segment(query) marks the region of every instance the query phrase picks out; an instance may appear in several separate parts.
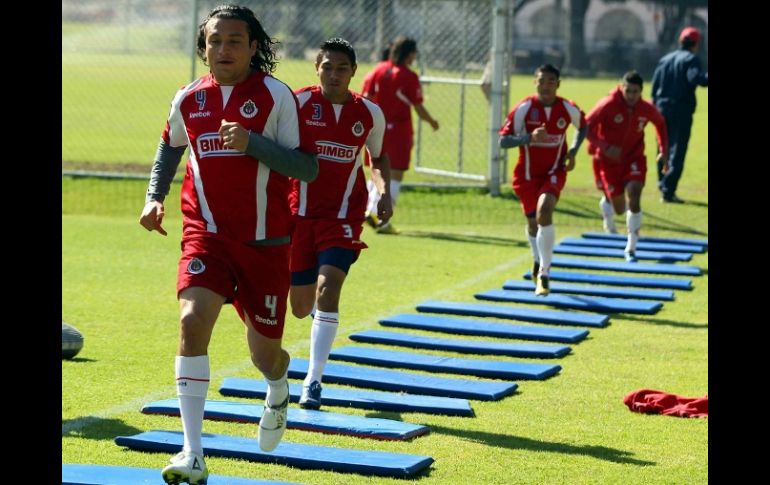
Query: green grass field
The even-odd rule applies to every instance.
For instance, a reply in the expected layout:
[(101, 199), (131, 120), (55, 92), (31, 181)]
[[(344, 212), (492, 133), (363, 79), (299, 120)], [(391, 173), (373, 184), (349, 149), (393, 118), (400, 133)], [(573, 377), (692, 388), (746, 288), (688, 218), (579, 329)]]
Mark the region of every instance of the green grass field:
[[(339, 412), (404, 420), (431, 426), (431, 434), (408, 442), (384, 442), (289, 430), (284, 438), (291, 442), (430, 455), (436, 460), (429, 473), (415, 480), (427, 484), (482, 483), (538, 484), (613, 483), (706, 483), (708, 466), (708, 420), (639, 415), (628, 410), (621, 401), (626, 392), (649, 387), (693, 397), (708, 393), (708, 274), (695, 278), (693, 292), (677, 292), (677, 299), (654, 316), (613, 316), (610, 327), (592, 330), (588, 339), (573, 346), (572, 354), (558, 361), (564, 367), (560, 374), (544, 382), (520, 381), (519, 393), (497, 402), (473, 402), (476, 418), (446, 417), (412, 413), (397, 414), (339, 408), (325, 408)], [(178, 418), (141, 415), (139, 408), (147, 401), (174, 397), (173, 364), (178, 332), (174, 284), (181, 226), (176, 202), (178, 184), (170, 196), (166, 238), (146, 232), (137, 225), (145, 184), (139, 181), (87, 181), (63, 179), (62, 252), (62, 316), (85, 334), (85, 347), (74, 361), (62, 361), (62, 462), (117, 464), (161, 469), (169, 454), (126, 451), (112, 443), (114, 437), (152, 429), (181, 430)], [(427, 299), (473, 301), (472, 293), (500, 286), (506, 278), (519, 278), (531, 263), (518, 206), (510, 197), (492, 198), (475, 191), (435, 191), (405, 190), (398, 207), (397, 224), (405, 232), (397, 237), (376, 235), (366, 228), (364, 238), (370, 247), (351, 271), (341, 302), (342, 322), (335, 346), (351, 343), (345, 336), (359, 330), (378, 327), (376, 319), (400, 312), (413, 312), (416, 304)], [(708, 236), (705, 160), (690, 159), (680, 195), (694, 202), (683, 206), (659, 204), (653, 189), (644, 194), (645, 234), (691, 237)], [(230, 307), (223, 310), (211, 344), (212, 382), (208, 397), (216, 400), (222, 379), (228, 376), (258, 377), (248, 360), (241, 324)], [(401, 481), (212, 458), (207, 461), (213, 473), (314, 484), (397, 483)], [(572, 236), (601, 227), (595, 196), (587, 173), (578, 172), (568, 185), (556, 216), (558, 237)], [(285, 345), (293, 356), (307, 357), (309, 322), (287, 317)], [(205, 432), (254, 436), (254, 425), (205, 422)], [(708, 256), (696, 255), (692, 264), (708, 269)], [(86, 207), (78, 201), (93, 199)]]
[[(495, 402), (472, 401), (475, 418), (324, 408), (336, 412), (395, 419), (431, 426), (431, 434), (406, 442), (388, 442), (288, 430), (284, 439), (291, 442), (428, 455), (436, 460), (428, 472), (412, 480), (427, 485), (466, 483), (535, 484), (699, 484), (708, 482), (708, 420), (632, 414), (621, 401), (624, 395), (639, 388), (653, 388), (693, 397), (708, 394), (708, 253), (695, 256), (692, 263), (707, 271), (694, 279), (694, 291), (677, 293), (655, 316), (612, 315), (610, 327), (595, 329), (562, 360), (562, 373), (545, 381), (520, 381), (517, 394)], [(145, 182), (62, 178), (62, 318), (85, 334), (85, 347), (75, 360), (62, 362), (62, 463), (113, 464), (161, 469), (171, 454), (133, 452), (114, 445), (113, 438), (152, 429), (182, 430), (179, 418), (143, 415), (138, 411), (144, 402), (175, 397), (173, 362), (178, 340), (178, 308), (175, 299), (175, 279), (181, 228), (177, 183), (168, 198), (166, 224), (169, 237), (147, 232), (137, 224), (146, 186)], [(378, 235), (366, 228), (363, 237), (369, 247), (352, 269), (341, 300), (341, 326), (334, 347), (350, 344), (346, 336), (360, 330), (378, 328), (377, 319), (400, 312), (412, 313), (417, 303), (429, 299), (471, 302), (475, 292), (499, 287), (505, 279), (519, 279), (530, 266), (530, 252), (523, 234), (523, 217), (507, 186), (499, 199), (474, 190), (405, 189), (393, 221), (404, 233), (398, 237)], [(121, 163), (150, 162), (172, 92), (186, 80), (185, 60), (159, 56), (154, 68), (136, 64), (127, 56), (121, 69), (109, 68), (94, 55), (63, 58), (63, 159)], [(708, 90), (698, 89), (699, 103), (679, 194), (688, 205), (661, 205), (650, 172), (643, 200), (643, 235), (708, 238)], [(570, 175), (555, 216), (558, 239), (602, 228), (588, 156), (581, 150), (577, 168)], [(217, 400), (219, 385), (226, 376), (258, 377), (249, 360), (241, 322), (230, 307), (224, 308), (210, 346), (212, 381), (208, 398)], [(207, 458), (211, 473), (313, 484), (405, 483), (400, 480), (290, 468), (231, 459)], [(587, 112), (616, 81), (564, 79), (560, 94), (576, 100)], [(309, 320), (300, 321), (288, 315), (284, 345), (295, 357), (308, 357)], [(203, 432), (253, 437), (255, 425), (206, 421)], [(532, 92), (531, 78), (525, 76), (512, 79), (512, 101)], [(147, 69), (146, 83), (124, 83), (118, 70)], [(91, 110), (89, 122), (75, 118), (75, 104)], [(289, 83), (312, 83), (312, 70), (306, 78), (286, 79)], [(653, 135), (650, 127), (647, 140), (651, 158)], [(407, 180), (422, 180), (411, 172)], [(91, 106), (93, 98), (106, 104)]]

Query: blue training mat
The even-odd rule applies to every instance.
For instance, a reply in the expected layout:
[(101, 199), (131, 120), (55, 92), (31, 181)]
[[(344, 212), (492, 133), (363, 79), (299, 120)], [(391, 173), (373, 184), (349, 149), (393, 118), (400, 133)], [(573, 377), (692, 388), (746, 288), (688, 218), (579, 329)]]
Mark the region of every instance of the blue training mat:
[(359, 342), (374, 343), (426, 349), (433, 349), (475, 354), (494, 355), (501, 355), (519, 357), (548, 358), (560, 358), (572, 351), (570, 347), (561, 345), (525, 344), (441, 338), (387, 331), (367, 330), (348, 336), (351, 340)]
[[(560, 293), (600, 296), (616, 298), (644, 299), (674, 301), (674, 292), (669, 290), (654, 290), (631, 288), (626, 287), (622, 288), (576, 285), (550, 282), (549, 288), (551, 293)], [(508, 280), (503, 283), (503, 289), (509, 290), (528, 291), (532, 291), (536, 288), (534, 282), (530, 281)]]
[[(105, 465), (79, 464), (62, 464), (62, 485), (156, 485), (162, 482), (159, 469), (154, 469)], [(267, 480), (258, 480), (210, 474), (208, 478), (207, 485), (291, 485), (291, 482), (282, 482)]]
[(542, 310), (496, 305), (438, 301), (430, 300), (417, 305), (416, 309), (421, 312), (427, 312), (473, 316), (507, 318), (511, 319), (553, 324), (570, 325), (580, 325), (594, 327), (603, 327), (608, 325), (609, 317), (605, 315), (560, 311), (556, 310)]
[[(305, 469), (319, 469), (340, 472), (353, 472), (362, 474), (405, 478), (411, 476), (430, 466), (434, 461), (432, 457), (397, 453), (309, 445), (282, 441), (272, 452), (263, 452), (259, 447), (257, 439), (204, 433), (202, 437), (203, 452), (207, 456), (235, 458), (264, 463), (273, 463)], [(136, 450), (176, 453), (182, 449), (184, 435), (180, 432), (154, 430), (131, 436), (122, 436), (115, 439), (116, 444)]]
[[(705, 253), (705, 247), (698, 245), (693, 245), (666, 243), (644, 242), (637, 242), (637, 250), (669, 252), (701, 253)], [(593, 247), (600, 247), (620, 249), (624, 249), (627, 242), (625, 239), (621, 240), (603, 239), (594, 238), (590, 239), (568, 237), (563, 239), (558, 243), (562, 245)]]
[[(366, 367), (327, 363), (323, 376), (325, 382), (345, 384), (367, 388), (449, 397), (483, 400), (497, 400), (514, 393), (518, 385), (510, 382), (497, 382), (449, 378)], [(308, 365), (308, 360), (295, 358), (290, 361), (288, 372), (290, 378), (303, 378), (307, 375)]]
[[(641, 242), (669, 243), (674, 244), (679, 244), (696, 245), (708, 250), (708, 239), (702, 239), (674, 238), (661, 237), (641, 236), (638, 241)], [(582, 234), (582, 238), (598, 239), (621, 240), (626, 240), (628, 236), (621, 234), (612, 234), (597, 232), (588, 232)]]
[(432, 372), (460, 374), (503, 379), (525, 379), (542, 380), (556, 374), (561, 370), (561, 366), (557, 364), (526, 363), (502, 361), (459, 358), (427, 354), (407, 352), (400, 352), (370, 347), (345, 346), (331, 351), (330, 359), (388, 367), (405, 368)]
[[(375, 391), (369, 391), (347, 388), (328, 387), (324, 380), (321, 402), (323, 406), (336, 406), (396, 412), (415, 412), (469, 417), (474, 415), (469, 401), (465, 399), (410, 394)], [(266, 397), (267, 385), (263, 379), (225, 378), (219, 391), (222, 395), (263, 399)], [(298, 403), (302, 390), (302, 384), (290, 384), (290, 400)]]
[[(387, 440), (406, 440), (430, 432), (427, 426), (380, 418), (369, 418), (360, 416), (288, 407), (287, 428), (321, 432), (332, 434), (352, 435), (357, 437)], [(205, 400), (204, 418), (215, 420), (258, 423), (263, 413), (263, 405), (231, 401)], [(180, 415), (179, 402), (178, 398), (148, 403), (140, 411), (146, 414)]]
[[(618, 258), (623, 259), (625, 256), (624, 251), (621, 249), (594, 247), (588, 247), (565, 245), (558, 245), (553, 248), (553, 253), (576, 255)], [(686, 262), (692, 260), (692, 254), (688, 253), (660, 252), (654, 251), (636, 250), (635, 255), (638, 260), (651, 260), (663, 262)]]
[(568, 343), (576, 343), (588, 336), (589, 331), (584, 329), (568, 328), (559, 328), (531, 325), (517, 325), (499, 322), (492, 322), (484, 320), (458, 318), (419, 314), (398, 314), (380, 320), (379, 323), (384, 326), (417, 329), (463, 335), (485, 336), (505, 338)]
[(664, 264), (642, 263), (614, 262), (597, 260), (588, 260), (580, 258), (575, 258), (553, 257), (551, 266), (556, 267), (587, 269), (639, 273), (667, 274), (676, 275), (687, 275), (694, 276), (702, 274), (701, 269), (697, 267), (671, 264)]
[(502, 289), (494, 289), (474, 294), (477, 299), (491, 301), (525, 303), (530, 304), (540, 304), (564, 308), (611, 313), (656, 314), (662, 307), (664, 303), (656, 301), (610, 298), (590, 296), (557, 294), (550, 294), (546, 296), (538, 296), (531, 292), (506, 290)]
[[(693, 290), (692, 281), (689, 279), (677, 279), (650, 277), (622, 276), (590, 273), (550, 271), (549, 276), (551, 281), (562, 281), (588, 283), (596, 284), (619, 285), (649, 288), (661, 288), (685, 290)], [(532, 279), (532, 272), (527, 272), (522, 276), (526, 279)]]

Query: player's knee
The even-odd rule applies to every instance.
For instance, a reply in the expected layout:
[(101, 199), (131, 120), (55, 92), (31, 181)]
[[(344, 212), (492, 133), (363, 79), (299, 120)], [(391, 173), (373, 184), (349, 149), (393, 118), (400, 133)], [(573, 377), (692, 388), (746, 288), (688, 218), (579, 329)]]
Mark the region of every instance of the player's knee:
[(193, 335), (200, 332), (204, 328), (205, 324), (204, 320), (197, 314), (191, 311), (183, 313), (180, 318), (181, 331), (182, 335)]
[(296, 301), (292, 300), (291, 304), (291, 308), (293, 316), (300, 319), (307, 317), (311, 313), (313, 306), (313, 301)]

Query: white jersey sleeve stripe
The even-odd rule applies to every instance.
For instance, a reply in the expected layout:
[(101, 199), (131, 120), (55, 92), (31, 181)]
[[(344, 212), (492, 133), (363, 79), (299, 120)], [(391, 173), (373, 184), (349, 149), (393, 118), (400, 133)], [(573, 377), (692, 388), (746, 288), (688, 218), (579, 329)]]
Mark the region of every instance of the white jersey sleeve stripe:
[[(525, 124), (525, 118), (531, 106), (532, 102), (531, 100), (526, 100), (515, 110), (513, 118), (513, 134), (520, 135), (526, 133)], [(531, 180), (530, 169), (530, 159), (529, 146), (524, 144), (525, 173), (525, 180)]]
[(307, 192), (308, 186), (307, 182), (301, 181), (300, 184), (299, 197), (299, 201), (298, 216), (305, 216), (307, 207)]
[(263, 131), (262, 135), (287, 148), (293, 149), (298, 147), (300, 142), (298, 115), (295, 98), (288, 86), (272, 77), (268, 76), (265, 79), (265, 85), (270, 92), (275, 104), (269, 116)]
[(368, 109), (373, 119), (373, 126), (366, 140), (366, 146), (372, 158), (376, 158), (381, 157), (382, 145), (385, 129), (385, 120), (384, 115), (380, 107), (374, 103), (364, 98), (361, 98)]
[(169, 129), (169, 146), (176, 147), (185, 146), (189, 144), (189, 140), (185, 129), (184, 122), (181, 112), (181, 104), (187, 94), (194, 89), (201, 83), (201, 79), (199, 79), (179, 90), (172, 101), (168, 119)]
[(255, 239), (258, 240), (266, 239), (266, 220), (268, 207), (267, 206), (267, 187), (270, 175), (270, 168), (261, 162), (259, 162), (256, 184), (257, 203), (257, 221)]
[(524, 123), (527, 112), (528, 113), (531, 106), (532, 102), (531, 100), (526, 100), (517, 108), (514, 114), (513, 121), (513, 134), (520, 135), (526, 133), (525, 125)]
[(580, 125), (581, 119), (580, 110), (570, 103), (563, 99), (563, 104), (569, 115), (570, 116), (572, 125), (577, 129), (580, 129)]
[(200, 170), (198, 161), (194, 150), (190, 148), (190, 163), (193, 171), (195, 192), (197, 193), (201, 214), (206, 222), (208, 232), (217, 233), (217, 227), (210, 209), (206, 198), (202, 179), (200, 175)]
[(396, 97), (403, 102), (408, 106), (412, 106), (412, 102), (403, 93), (399, 88), (395, 93)]
[(362, 164), (362, 157), (359, 153), (356, 157), (355, 164), (348, 178), (345, 192), (342, 199), (342, 203), (337, 216), (339, 220), (347, 217), (347, 215), (349, 204), (349, 199), (359, 172), (359, 168)]
[(296, 95), (296, 96), (298, 100), (300, 109), (301, 109), (310, 98), (313, 92), (309, 91), (303, 91)]

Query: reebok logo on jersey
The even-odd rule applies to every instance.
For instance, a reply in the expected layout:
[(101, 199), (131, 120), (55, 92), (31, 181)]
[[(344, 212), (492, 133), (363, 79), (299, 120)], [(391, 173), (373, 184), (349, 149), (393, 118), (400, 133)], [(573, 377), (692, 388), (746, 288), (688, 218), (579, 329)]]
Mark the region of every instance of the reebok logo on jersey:
[(355, 158), (357, 147), (355, 146), (350, 146), (332, 142), (330, 141), (318, 140), (316, 142), (317, 152), (320, 158), (330, 161), (340, 163), (351, 163)]
[(198, 136), (197, 143), (197, 149), (199, 158), (202, 159), (211, 156), (240, 156), (242, 153), (234, 149), (224, 147), (223, 142), (218, 132), (209, 132)]
[(193, 119), (198, 118), (207, 117), (211, 116), (211, 112), (209, 111), (201, 111), (197, 112), (191, 112), (189, 115), (189, 119)]

